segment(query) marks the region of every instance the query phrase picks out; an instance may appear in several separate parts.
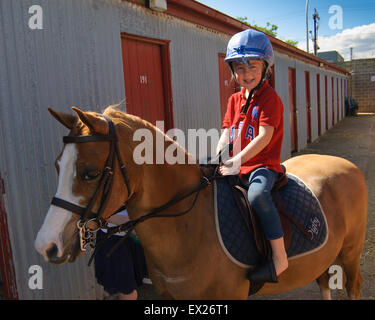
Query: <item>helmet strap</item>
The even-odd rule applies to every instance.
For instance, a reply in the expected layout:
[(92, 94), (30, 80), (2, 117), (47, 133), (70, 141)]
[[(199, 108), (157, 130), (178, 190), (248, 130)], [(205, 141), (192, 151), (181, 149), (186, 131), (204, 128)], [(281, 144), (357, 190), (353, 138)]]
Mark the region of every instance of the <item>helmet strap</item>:
[(262, 76), (260, 82), (258, 84), (253, 90), (257, 90), (261, 87), (263, 83), (266, 79), (266, 67), (262, 72)]
[(251, 90), (247, 98), (246, 102), (241, 111), (241, 113), (242, 113), (246, 114), (249, 107), (250, 103), (253, 93), (255, 90), (255, 88)]
[(260, 81), (256, 87), (251, 90), (247, 98), (246, 102), (241, 111), (241, 113), (242, 113), (246, 114), (248, 109), (250, 105), (250, 103), (253, 93), (259, 89), (263, 84), (266, 79), (266, 71), (267, 67), (266, 69), (265, 67), (262, 73), (262, 77)]

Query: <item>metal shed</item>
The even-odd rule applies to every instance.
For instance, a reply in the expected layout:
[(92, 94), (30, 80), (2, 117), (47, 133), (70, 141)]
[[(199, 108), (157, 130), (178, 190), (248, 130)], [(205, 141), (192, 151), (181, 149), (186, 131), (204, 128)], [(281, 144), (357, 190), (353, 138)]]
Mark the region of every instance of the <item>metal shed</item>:
[[(140, 113), (142, 109), (150, 120), (160, 116), (146, 96), (136, 104), (134, 99), (153, 82), (152, 76), (143, 73), (135, 74), (140, 84), (131, 88), (126, 51), (129, 40), (153, 45), (161, 68), (163, 115), (168, 126), (186, 130), (190, 128), (221, 128), (221, 103), (230, 92), (228, 74), (219, 73), (220, 60), (231, 35), (249, 27), (236, 20), (192, 0), (181, 1), (167, 0), (167, 12), (151, 11), (142, 0), (76, 0), (54, 1), (48, 0), (22, 1), (2, 0), (0, 4), (0, 180), (0, 267), (6, 299), (101, 299), (103, 290), (96, 284), (92, 268), (87, 267), (88, 256), (75, 263), (56, 267), (45, 263), (34, 249), (33, 243), (56, 188), (57, 179), (53, 162), (62, 147), (61, 136), (67, 132), (48, 115), (47, 107), (66, 112), (73, 106), (99, 111), (126, 98), (129, 110)], [(284, 129), (285, 133), (282, 159), (290, 157), (292, 149), (289, 111), (293, 100), (297, 137), (294, 148), (300, 149), (306, 146), (309, 135), (312, 141), (343, 118), (343, 100), (348, 86), (346, 71), (284, 43), (272, 37), (275, 52), (274, 85), (284, 104)], [(30, 269), (34, 265), (42, 266), (43, 273), (43, 289), (31, 289), (29, 285)], [(31, 29), (29, 23), (35, 12), (29, 9), (35, 5), (41, 7), (43, 20), (42, 29)], [(309, 79), (310, 104), (306, 105), (306, 79)], [(306, 130), (309, 111), (311, 122), (311, 134)], [(288, 80), (289, 74), (295, 74), (295, 79)], [(290, 92), (295, 92), (295, 100), (291, 99)], [(135, 54), (130, 63), (134, 65)]]

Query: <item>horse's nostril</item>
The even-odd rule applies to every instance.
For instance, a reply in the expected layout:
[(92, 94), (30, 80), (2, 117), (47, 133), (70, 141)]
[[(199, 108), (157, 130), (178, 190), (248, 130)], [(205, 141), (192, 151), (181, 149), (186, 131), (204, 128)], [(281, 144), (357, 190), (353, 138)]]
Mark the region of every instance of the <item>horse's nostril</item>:
[(56, 258), (57, 257), (58, 249), (56, 245), (57, 244), (52, 243), (48, 246), (50, 247), (46, 249), (46, 256), (50, 259)]

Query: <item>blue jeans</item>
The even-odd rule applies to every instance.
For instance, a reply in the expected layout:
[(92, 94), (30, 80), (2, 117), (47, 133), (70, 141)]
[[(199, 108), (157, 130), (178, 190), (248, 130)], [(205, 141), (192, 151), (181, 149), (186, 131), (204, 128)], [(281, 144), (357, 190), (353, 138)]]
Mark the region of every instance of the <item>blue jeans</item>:
[(262, 167), (256, 169), (250, 174), (249, 181), (250, 184), (248, 192), (248, 198), (251, 205), (255, 210), (259, 219), (267, 240), (274, 240), (283, 237), (283, 231), (279, 215), (271, 195), (271, 191), (278, 177), (278, 173), (272, 170)]

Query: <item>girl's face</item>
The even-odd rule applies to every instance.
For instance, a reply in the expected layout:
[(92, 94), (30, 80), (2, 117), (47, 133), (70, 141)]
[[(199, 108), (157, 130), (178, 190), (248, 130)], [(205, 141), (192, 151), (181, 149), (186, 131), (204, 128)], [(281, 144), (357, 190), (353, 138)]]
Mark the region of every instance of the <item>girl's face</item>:
[(243, 63), (233, 62), (233, 68), (236, 80), (240, 86), (246, 88), (249, 92), (258, 85), (262, 77), (262, 73), (263, 71), (264, 65), (263, 61), (255, 60), (249, 60), (250, 67), (246, 64)]

